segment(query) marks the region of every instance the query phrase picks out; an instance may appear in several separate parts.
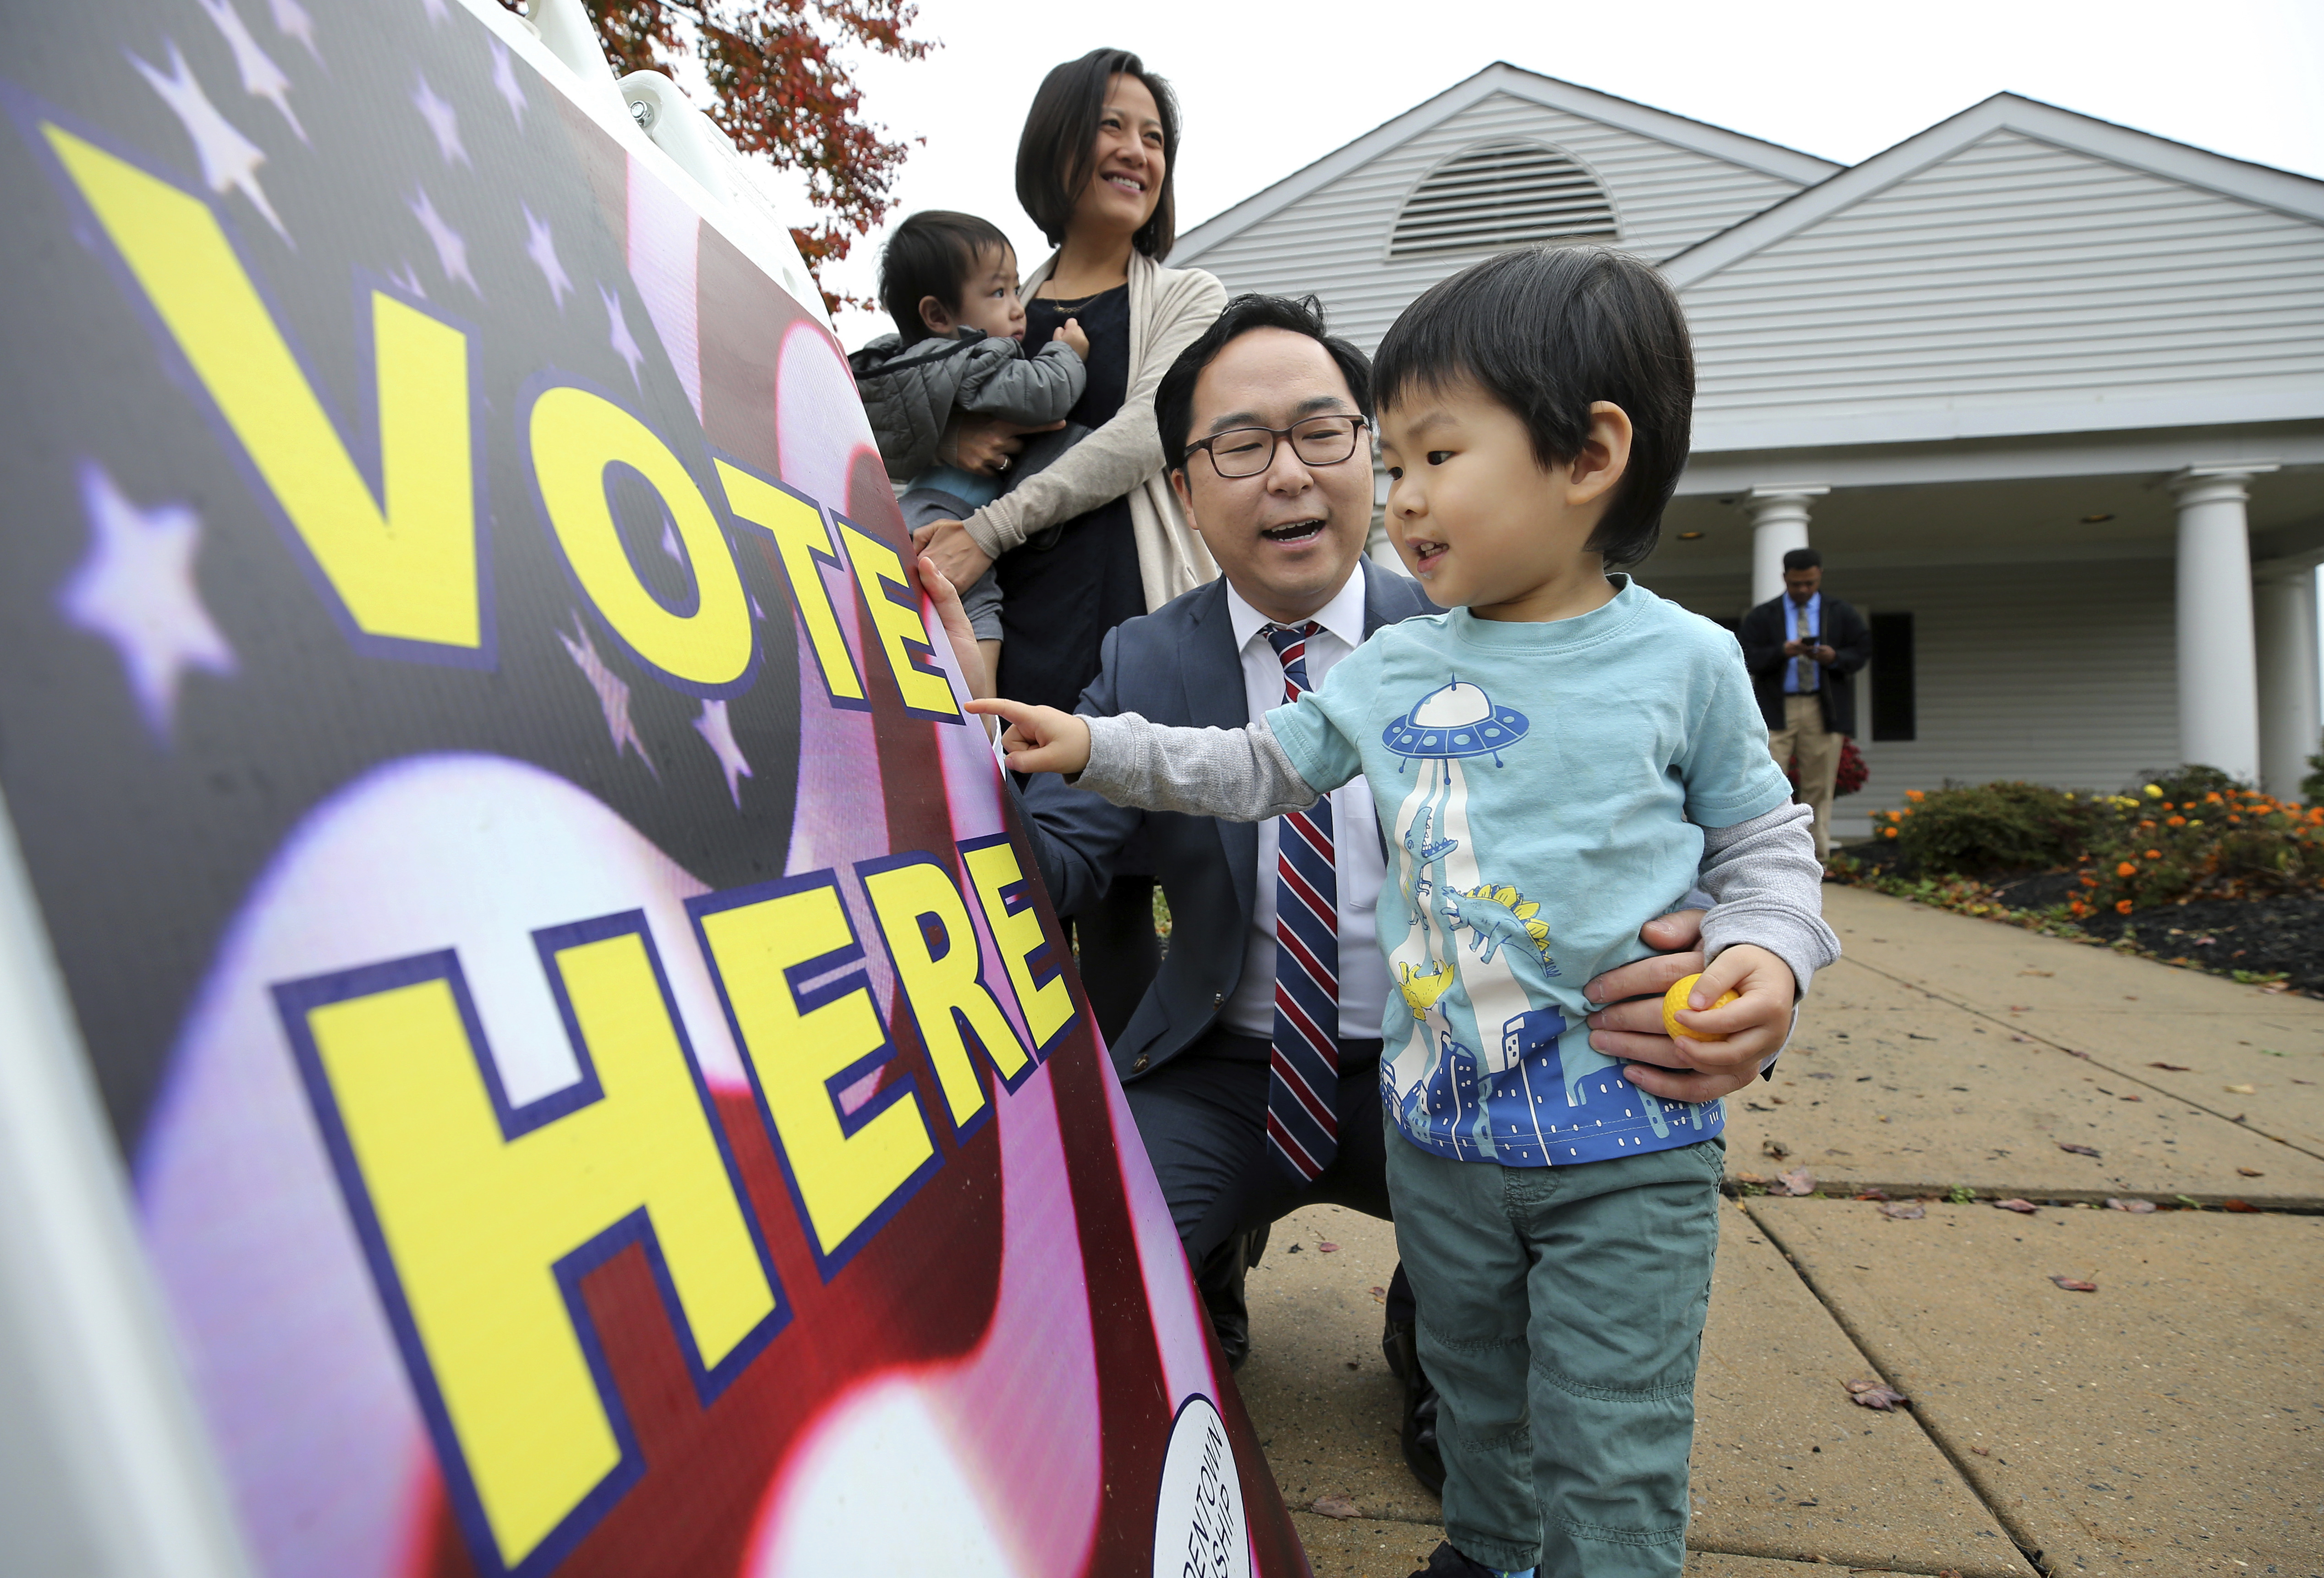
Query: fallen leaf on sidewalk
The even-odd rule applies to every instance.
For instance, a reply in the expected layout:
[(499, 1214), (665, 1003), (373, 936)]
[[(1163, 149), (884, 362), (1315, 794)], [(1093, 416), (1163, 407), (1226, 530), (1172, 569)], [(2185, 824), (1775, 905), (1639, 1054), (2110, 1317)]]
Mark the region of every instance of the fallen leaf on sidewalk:
[(1738, 1182), (1747, 1185), (1764, 1186), (1770, 1181), (1766, 1176), (1747, 1171), (1738, 1171), (1736, 1176)]
[(1317, 1250), (1321, 1253), (1329, 1253), (1337, 1252), (1340, 1247), (1335, 1242), (1328, 1241), (1318, 1242)]
[(2262, 1170), (2241, 1167), (2237, 1167), (2236, 1170), (2241, 1176), (2251, 1177), (2260, 1177), (2265, 1176)]
[(2052, 971), (2029, 968), (2018, 972), (2021, 976), (2053, 977), (2055, 973)]
[(2241, 1199), (2229, 1199), (2221, 1202), (2221, 1208), (2227, 1212), (2239, 1213), (2256, 1213), (2260, 1209)]
[(2223, 1084), (2222, 1089), (2228, 1094), (2255, 1094), (2255, 1086), (2251, 1084)]
[(2009, 1039), (2015, 1042), (2032, 1044), (2033, 1038), (2017, 1034), (2013, 1034)]
[(1892, 1197), (1884, 1191), (1875, 1186), (1863, 1190), (1852, 1197), (1860, 1202), (1874, 1202), (1887, 1201)]
[(2062, 1151), (2098, 1158), (2101, 1154), (2097, 1149), (2077, 1143), (2064, 1142), (2057, 1142), (2059, 1149)]
[(1789, 1147), (1780, 1140), (1767, 1140), (1762, 1142), (1762, 1153), (1773, 1159), (1779, 1160), (1787, 1158), (1790, 1153)]
[(1844, 1383), (1852, 1401), (1858, 1405), (1881, 1411), (1893, 1411), (1897, 1404), (1910, 1404), (1905, 1395), (1877, 1380), (1851, 1380)]
[(1980, 1456), (1990, 1456), (1990, 1449), (1983, 1446), (1973, 1445), (1969, 1449), (1974, 1453)]
[(1369, 1290), (1376, 1302), (1385, 1304), (1386, 1289), (1379, 1286), (1374, 1286)]
[(2039, 1208), (2034, 1204), (2022, 1198), (2011, 1198), (1994, 1201), (1994, 1205), (1997, 1208), (2025, 1214), (2034, 1213)]
[(2194, 1070), (2189, 1066), (2181, 1066), (2157, 1061), (2149, 1063), (2148, 1066), (2172, 1072), (2190, 1072)]
[(1815, 1180), (1807, 1167), (1802, 1167), (1781, 1174), (1778, 1180), (1788, 1195), (1800, 1196), (1812, 1195), (1815, 1189)]
[(1310, 1509), (1315, 1514), (1339, 1519), (1353, 1519), (1361, 1517), (1360, 1509), (1352, 1501), (1343, 1497), (1333, 1495), (1317, 1497)]
[(1923, 1220), (1926, 1214), (1925, 1208), (1918, 1204), (1890, 1203), (1880, 1204), (1877, 1208), (1883, 1216), (1895, 1220)]
[(2133, 1213), (2153, 1213), (2157, 1208), (2153, 1203), (2144, 1199), (2109, 1197), (2105, 1204), (2108, 1208)]
[(2049, 1278), (2059, 1287), (2068, 1291), (2095, 1293), (2098, 1288), (2094, 1282), (2052, 1274)]

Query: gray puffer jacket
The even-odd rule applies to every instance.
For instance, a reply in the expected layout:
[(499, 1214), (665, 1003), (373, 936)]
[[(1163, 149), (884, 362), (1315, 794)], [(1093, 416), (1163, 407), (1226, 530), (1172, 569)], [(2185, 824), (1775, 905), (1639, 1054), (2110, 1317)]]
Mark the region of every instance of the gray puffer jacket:
[(1038, 426), (1062, 420), (1084, 391), (1087, 374), (1082, 359), (1062, 341), (1053, 340), (1030, 357), (1022, 355), (1019, 341), (964, 328), (954, 339), (930, 337), (906, 346), (896, 333), (877, 337), (848, 358), (887, 472), (899, 484), (918, 476), (936, 464), (938, 443), (956, 410)]

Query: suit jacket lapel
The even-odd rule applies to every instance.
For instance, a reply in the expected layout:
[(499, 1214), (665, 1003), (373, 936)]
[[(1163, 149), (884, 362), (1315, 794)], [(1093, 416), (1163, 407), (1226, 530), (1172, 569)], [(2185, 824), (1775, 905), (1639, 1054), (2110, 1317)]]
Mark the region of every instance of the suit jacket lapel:
[[(1195, 727), (1241, 728), (1251, 723), (1240, 661), (1227, 606), (1225, 580), (1222, 577), (1211, 582), (1205, 595), (1196, 600), (1190, 612), (1194, 625), (1180, 673), (1188, 724)], [(1213, 819), (1246, 927), (1255, 905), (1257, 838), (1255, 824)]]

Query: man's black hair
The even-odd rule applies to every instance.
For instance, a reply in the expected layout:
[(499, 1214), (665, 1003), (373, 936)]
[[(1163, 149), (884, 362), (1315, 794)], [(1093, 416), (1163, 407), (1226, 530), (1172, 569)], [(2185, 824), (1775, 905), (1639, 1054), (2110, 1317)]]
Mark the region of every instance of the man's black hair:
[(1689, 333), (1679, 300), (1655, 268), (1627, 254), (1599, 247), (1548, 246), (1519, 249), (1484, 260), (1433, 286), (1408, 307), (1383, 337), (1375, 358), (1376, 396), (1382, 405), (1405, 403), (1420, 394), (1471, 383), (1525, 422), (1536, 458), (1545, 467), (1575, 459), (1588, 438), (1592, 401), (1609, 401), (1626, 412), (1634, 429), (1628, 463), (1609, 508), (1587, 546), (1610, 567), (1637, 564), (1655, 547), (1664, 512), (1689, 455), (1694, 376)]
[(1785, 571), (1796, 571), (1821, 568), (1821, 554), (1812, 547), (1803, 547), (1788, 550), (1783, 555), (1782, 567)]
[(1135, 247), (1156, 260), (1167, 256), (1175, 242), (1175, 178), (1178, 159), (1180, 124), (1176, 97), (1165, 78), (1148, 70), (1135, 53), (1117, 49), (1101, 48), (1051, 69), (1037, 91), (1021, 134), (1016, 160), (1015, 188), (1020, 204), (1053, 245), (1062, 244), (1079, 198), (1094, 171), (1096, 137), (1111, 80), (1122, 74), (1140, 80), (1153, 96), (1162, 125), (1164, 171), (1157, 202), (1147, 223), (1132, 236)]
[(881, 305), (890, 314), (905, 346), (933, 336), (922, 318), (919, 303), (927, 297), (936, 297), (956, 318), (963, 309), (966, 284), (982, 255), (992, 249), (1009, 250), (1010, 243), (1001, 231), (988, 221), (968, 214), (939, 210), (925, 210), (909, 216), (892, 232), (881, 254), (877, 289)]
[(1340, 368), (1357, 409), (1368, 418), (1373, 414), (1371, 364), (1351, 342), (1329, 334), (1322, 305), (1314, 295), (1294, 298), (1251, 293), (1233, 298), (1213, 323), (1176, 357), (1157, 383), (1153, 405), (1168, 471), (1183, 470), (1192, 433), (1194, 392), (1199, 375), (1231, 341), (1253, 330), (1276, 328), (1317, 340)]

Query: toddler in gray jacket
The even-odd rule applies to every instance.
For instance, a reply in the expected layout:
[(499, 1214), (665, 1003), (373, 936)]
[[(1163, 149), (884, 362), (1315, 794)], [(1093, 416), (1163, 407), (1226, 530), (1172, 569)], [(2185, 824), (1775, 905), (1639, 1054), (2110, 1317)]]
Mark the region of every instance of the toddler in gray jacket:
[[(937, 521), (963, 519), (1056, 457), (1082, 432), (1070, 428), (1040, 436), (1018, 457), (1005, 458), (1000, 477), (970, 472), (950, 462), (952, 430), (958, 413), (976, 413), (1036, 428), (1062, 422), (1085, 389), (1088, 340), (1072, 319), (1048, 342), (1028, 355), (1015, 253), (1000, 229), (974, 216), (931, 209), (907, 217), (882, 249), (878, 291), (899, 331), (875, 339), (848, 357), (880, 451), (909, 530)], [(988, 663), (998, 661), (1001, 595), (991, 568), (961, 596)]]

